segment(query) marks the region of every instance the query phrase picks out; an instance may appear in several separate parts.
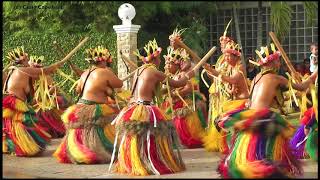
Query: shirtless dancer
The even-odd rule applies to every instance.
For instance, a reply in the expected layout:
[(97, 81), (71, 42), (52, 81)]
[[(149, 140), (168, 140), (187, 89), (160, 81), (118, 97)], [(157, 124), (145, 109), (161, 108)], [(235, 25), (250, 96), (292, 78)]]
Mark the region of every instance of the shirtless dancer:
[[(114, 167), (113, 172), (144, 176), (149, 175), (158, 175), (178, 172), (183, 171), (185, 167), (178, 149), (174, 152), (173, 147), (176, 142), (174, 135), (174, 128), (170, 119), (166, 117), (156, 105), (154, 100), (156, 93), (159, 89), (162, 82), (176, 88), (185, 86), (189, 78), (195, 75), (193, 71), (187, 72), (183, 77), (178, 80), (174, 80), (167, 77), (163, 72), (159, 71), (161, 47), (158, 47), (157, 42), (154, 40), (148, 43), (137, 55), (144, 63), (137, 71), (135, 75), (132, 92), (133, 94), (132, 103), (122, 110), (114, 121), (117, 131), (116, 139), (115, 141), (113, 155), (117, 157), (117, 162), (113, 167), (113, 160), (109, 166), (109, 170)], [(118, 152), (116, 147), (119, 147)], [(120, 144), (117, 144), (118, 140)]]
[[(197, 148), (202, 146), (202, 138), (204, 134), (206, 126), (206, 110), (204, 94), (203, 96), (200, 92), (196, 77), (193, 77), (186, 85), (180, 88), (175, 89), (171, 90), (173, 101), (173, 111), (174, 112), (170, 112), (170, 116), (173, 113), (173, 122), (182, 145), (183, 145), (187, 148)], [(170, 46), (167, 48), (168, 52), (165, 56), (166, 64), (166, 70), (173, 74), (173, 79), (178, 79), (184, 76), (192, 67), (191, 59), (189, 53), (187, 53), (186, 49), (180, 48), (180, 46), (176, 46), (175, 41), (179, 40), (181, 43), (182, 39), (181, 35), (183, 30), (178, 31), (177, 29), (169, 36), (170, 42)], [(169, 99), (167, 99), (166, 104), (169, 104)], [(172, 109), (169, 105), (167, 109)]]
[[(261, 67), (261, 72), (252, 80), (250, 95), (250, 102), (248, 108), (240, 111), (229, 112), (229, 116), (222, 118), (218, 124), (223, 130), (233, 130), (233, 133), (236, 134), (236, 138), (233, 142), (230, 150), (220, 163), (218, 170), (224, 178), (255, 178), (286, 177), (293, 177), (301, 174), (302, 170), (300, 162), (293, 156), (291, 148), (289, 146), (289, 139), (293, 132), (294, 128), (289, 122), (282, 118), (280, 114), (270, 109), (275, 99), (277, 90), (282, 86), (288, 86), (288, 80), (284, 77), (277, 74), (280, 66), (280, 52), (275, 50), (275, 46), (271, 45), (272, 52), (267, 49), (260, 56), (259, 63)], [(293, 88), (299, 90), (303, 90), (307, 88), (310, 81), (308, 80), (298, 84), (292, 84)]]
[(48, 75), (53, 73), (69, 59), (64, 57), (64, 59), (47, 67), (39, 68), (30, 67), (28, 63), (29, 59), (28, 54), (24, 52), (24, 47), (19, 47), (8, 53), (7, 59), (13, 62), (14, 66), (10, 68), (9, 72), (4, 85), (3, 100), (3, 113), (2, 117), (3, 129), (3, 153), (10, 153), (19, 156), (35, 156), (44, 150), (51, 137), (39, 123), (35, 115), (34, 109), (30, 105), (33, 94), (33, 83), (32, 78), (39, 78), (39, 76), (43, 74)]
[[(51, 136), (53, 138), (63, 137), (65, 133), (65, 128), (62, 121), (60, 116), (63, 112), (64, 108), (68, 107), (68, 102), (64, 96), (60, 93), (58, 87), (56, 87), (53, 79), (50, 75), (46, 75), (39, 78), (35, 79), (35, 84), (34, 88), (36, 92), (35, 94), (34, 101), (36, 104), (32, 105), (36, 108), (37, 117), (39, 118), (39, 122), (42, 126), (46, 128), (46, 130)], [(30, 56), (29, 65), (35, 68), (42, 68), (43, 64), (44, 56)], [(48, 92), (40, 92), (43, 88), (47, 88)], [(44, 105), (43, 101), (47, 101)], [(48, 99), (47, 97), (51, 98), (53, 99)], [(42, 99), (44, 97), (47, 99)], [(43, 86), (47, 85), (47, 87)]]
[(111, 68), (109, 68), (112, 62), (112, 58), (108, 50), (101, 46), (95, 48), (86, 50), (87, 56), (86, 60), (92, 66), (83, 72), (77, 86), (76, 91), (81, 99), (74, 105), (69, 107), (62, 116), (62, 119), (67, 129), (66, 134), (57, 150), (55, 151), (54, 156), (62, 163), (91, 164), (102, 163), (106, 163), (110, 162), (114, 138), (114, 129), (110, 123), (118, 111), (116, 107), (113, 107), (106, 103), (107, 97), (111, 95), (113, 88), (121, 88), (123, 84), (121, 80), (113, 73)]

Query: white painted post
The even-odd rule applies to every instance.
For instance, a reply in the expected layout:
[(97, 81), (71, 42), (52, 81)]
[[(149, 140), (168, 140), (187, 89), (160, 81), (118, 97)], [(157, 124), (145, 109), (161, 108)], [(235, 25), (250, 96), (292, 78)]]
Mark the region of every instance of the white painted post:
[[(135, 13), (135, 9), (131, 4), (127, 3), (123, 3), (119, 8), (118, 11), (118, 15), (119, 17), (122, 21), (122, 25), (114, 25), (113, 27), (117, 34), (117, 46), (118, 72), (118, 76), (120, 79), (126, 76), (131, 72), (127, 72), (127, 70), (123, 60), (121, 60), (120, 50), (122, 51), (123, 55), (127, 57), (131, 60), (136, 63), (137, 62), (137, 58), (133, 53), (137, 48), (137, 34), (141, 26), (132, 24), (131, 21), (135, 16), (136, 12)], [(127, 80), (124, 84), (124, 89), (129, 89), (132, 82), (131, 81), (133, 80)]]

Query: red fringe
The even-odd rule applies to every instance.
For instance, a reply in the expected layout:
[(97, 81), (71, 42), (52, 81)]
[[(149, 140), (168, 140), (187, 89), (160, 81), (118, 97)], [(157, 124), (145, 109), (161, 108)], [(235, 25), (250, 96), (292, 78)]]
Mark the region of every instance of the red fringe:
[(83, 144), (82, 133), (84, 132), (80, 129), (75, 129), (75, 137), (76, 135), (75, 143), (79, 146), (77, 147), (81, 150), (80, 151), (84, 153), (90, 161), (89, 160), (88, 164), (96, 163), (97, 161), (97, 157), (95, 153), (94, 153)]
[(128, 135), (125, 140), (125, 152), (124, 157), (125, 155), (124, 159), (126, 167), (127, 172), (131, 172), (132, 170), (131, 154), (130, 153), (131, 147), (130, 143), (131, 145), (131, 138), (133, 138), (129, 135)]
[(49, 142), (51, 137), (50, 137), (43, 133), (43, 131), (47, 132), (46, 129), (47, 128), (45, 128), (38, 123), (37, 122), (37, 127), (28, 128), (34, 130), (39, 136), (47, 142)]
[(13, 95), (8, 95), (4, 97), (2, 101), (3, 103), (3, 109), (6, 108), (10, 108), (8, 109), (14, 110), (16, 109), (15, 105), (16, 101), (17, 98)]
[(63, 140), (62, 145), (61, 143), (61, 148), (59, 152), (57, 152), (57, 156), (60, 158), (58, 159), (60, 163), (71, 163), (71, 161), (68, 157), (67, 152), (67, 141), (66, 136)]
[[(167, 167), (165, 165), (160, 159), (158, 156), (156, 148), (155, 137), (152, 135), (150, 135), (150, 154), (151, 160), (154, 166), (160, 174), (168, 174), (173, 172)], [(145, 148), (146, 154), (148, 154), (147, 147), (147, 142)]]
[(130, 117), (131, 117), (133, 112), (136, 107), (136, 105), (133, 106), (135, 107), (128, 107), (131, 108), (130, 110), (125, 113), (122, 117), (123, 120), (126, 121), (130, 121)]
[(186, 124), (186, 119), (183, 117), (175, 117), (173, 121), (174, 124), (178, 135), (181, 141), (181, 143), (189, 148), (197, 148), (202, 146), (202, 141), (199, 139), (194, 139), (191, 135), (188, 129), (187, 122)]
[(173, 109), (176, 110), (176, 109), (184, 107), (184, 103), (180, 100), (176, 102), (175, 102), (173, 106)]
[(311, 119), (314, 113), (313, 108), (312, 106), (311, 108), (310, 108), (306, 111), (304, 112), (304, 116), (301, 118), (300, 123), (304, 125), (307, 125)]
[(223, 152), (221, 153), (226, 154), (229, 152), (229, 149), (227, 141), (227, 132), (223, 131), (222, 132), (222, 137), (223, 135), (222, 139), (223, 138), (222, 142), (223, 146)]
[(75, 122), (79, 119), (78, 118), (76, 115), (76, 109), (68, 115), (68, 122), (72, 122), (70, 123)]
[[(157, 106), (153, 106), (151, 107), (154, 112), (157, 119), (157, 123), (159, 121), (161, 121), (165, 120), (165, 118), (160, 110)], [(150, 117), (151, 115), (150, 120), (150, 122), (154, 122), (154, 117), (151, 111)]]
[(225, 167), (225, 161), (226, 157), (224, 157), (220, 162), (218, 166), (218, 171), (222, 176), (224, 178), (230, 178), (228, 175), (228, 169), (226, 165)]
[(48, 128), (52, 131), (56, 131), (57, 133), (64, 134), (65, 132), (65, 128), (63, 123), (61, 119), (56, 119), (52, 113), (54, 113), (50, 111), (46, 111), (48, 112), (39, 112), (39, 118), (40, 121), (44, 121), (46, 123), (42, 123), (44, 124), (46, 128)]
[(9, 131), (12, 129), (12, 120), (7, 118), (4, 118), (3, 120), (4, 124), (3, 131), (7, 137), (8, 135), (10, 140), (11, 139), (13, 141), (14, 145), (14, 150), (17, 156), (24, 156), (25, 154), (18, 145), (18, 143), (17, 143), (15, 134)]

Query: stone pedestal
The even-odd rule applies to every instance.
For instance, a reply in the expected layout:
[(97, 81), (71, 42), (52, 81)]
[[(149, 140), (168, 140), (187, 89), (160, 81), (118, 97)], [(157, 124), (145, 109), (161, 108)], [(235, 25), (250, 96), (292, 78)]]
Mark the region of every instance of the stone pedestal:
[[(118, 60), (117, 64), (118, 68), (118, 77), (121, 78), (126, 77), (130, 72), (128, 72), (127, 68), (124, 61), (121, 59), (120, 50), (122, 51), (123, 55), (127, 57), (132, 61), (136, 63), (137, 62), (137, 58), (133, 53), (137, 48), (137, 35), (139, 28), (140, 30), (140, 25), (126, 24), (128, 25), (114, 25), (113, 27), (117, 34), (117, 60)], [(124, 82), (123, 88), (128, 90), (131, 86), (132, 82), (132, 78), (131, 78)], [(131, 70), (130, 69), (129, 65), (127, 65), (129, 69), (129, 71)]]

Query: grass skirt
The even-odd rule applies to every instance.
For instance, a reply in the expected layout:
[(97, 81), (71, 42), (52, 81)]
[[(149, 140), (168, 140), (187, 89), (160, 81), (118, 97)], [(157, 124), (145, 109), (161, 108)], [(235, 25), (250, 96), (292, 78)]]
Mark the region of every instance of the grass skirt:
[(199, 107), (194, 111), (192, 106), (193, 106), (191, 97), (184, 100), (188, 105), (184, 104), (182, 100), (178, 100), (174, 105), (173, 107), (174, 111), (173, 116), (173, 123), (176, 129), (176, 131), (179, 137), (181, 144), (187, 147), (188, 148), (198, 148), (202, 146), (202, 137), (204, 136), (206, 125), (207, 127), (206, 119), (205, 119), (203, 110)]
[(293, 133), (294, 127), (282, 118), (280, 114), (272, 112), (267, 109), (258, 110), (249, 109), (236, 112), (227, 118), (221, 119), (219, 126), (224, 129), (233, 129), (236, 136), (235, 140), (232, 144), (230, 151), (219, 164), (218, 169), (219, 173), (225, 178), (260, 178), (283, 177), (293, 177), (301, 174), (302, 172), (301, 163), (294, 156), (292, 150), (289, 145), (289, 138)]
[[(117, 157), (117, 160), (113, 166), (113, 159), (109, 167), (109, 171), (112, 169), (114, 173), (119, 173), (142, 176), (167, 174), (179, 172), (185, 170), (185, 166), (182, 160), (179, 149), (173, 151), (173, 146), (176, 146), (177, 139), (175, 139), (175, 130), (171, 122), (165, 114), (163, 114), (157, 106), (133, 103), (121, 111), (113, 123), (115, 124), (117, 133), (114, 145), (113, 158)], [(119, 146), (117, 144), (119, 140)]]
[(45, 129), (38, 123), (38, 119), (36, 118), (34, 110), (21, 100), (17, 98), (13, 95), (8, 95), (3, 97), (3, 113), (2, 117), (3, 131), (3, 139), (2, 143), (3, 149), (3, 153), (9, 153), (14, 154), (17, 156), (34, 156), (38, 154), (44, 150), (51, 137), (50, 134), (46, 133)]
[[(315, 113), (313, 108), (311, 106), (304, 114), (304, 115), (300, 121), (302, 125), (298, 128), (296, 132), (290, 142), (291, 147), (295, 150), (294, 151), (296, 158), (306, 158), (310, 157), (312, 159), (316, 161), (318, 161), (318, 125), (315, 117)], [(305, 127), (309, 129), (309, 134), (306, 136), (304, 132)]]
[(61, 116), (66, 108), (69, 106), (69, 103), (67, 99), (62, 95), (58, 95), (57, 98), (57, 100), (59, 108), (56, 107), (46, 111), (39, 110), (41, 111), (37, 112), (37, 116), (41, 125), (46, 128), (46, 130), (52, 137), (53, 138), (59, 138), (64, 136), (66, 131), (62, 120), (61, 121)]
[(53, 155), (57, 158), (58, 162), (62, 163), (91, 164), (106, 163), (110, 162), (114, 139), (114, 135), (115, 131), (114, 127), (110, 124), (114, 116), (118, 112), (115, 108), (105, 104), (81, 104), (79, 103), (69, 107), (62, 116), (63, 121), (67, 130), (65, 135), (61, 143), (58, 148)]
[[(203, 145), (207, 151), (220, 152), (225, 154), (228, 153), (231, 139), (231, 134), (221, 130), (216, 124), (215, 121), (218, 119), (215, 119), (211, 121), (213, 123), (208, 126), (208, 127), (205, 132), (205, 134), (202, 139)], [(245, 107), (245, 103), (248, 101), (245, 99), (241, 100), (239, 100), (227, 101), (223, 106), (222, 111), (224, 112), (237, 111), (243, 110)], [(222, 113), (219, 117), (224, 117), (229, 116), (229, 113)], [(210, 107), (213, 108), (215, 107)]]

